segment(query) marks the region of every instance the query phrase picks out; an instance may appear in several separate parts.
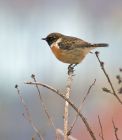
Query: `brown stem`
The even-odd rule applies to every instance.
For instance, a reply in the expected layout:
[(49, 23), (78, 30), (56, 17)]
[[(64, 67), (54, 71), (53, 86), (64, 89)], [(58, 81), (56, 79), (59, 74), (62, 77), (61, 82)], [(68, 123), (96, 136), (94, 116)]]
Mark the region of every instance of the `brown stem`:
[(94, 133), (91, 128), (88, 122), (87, 123), (87, 119), (80, 113), (78, 109), (73, 103), (71, 100), (66, 98), (65, 95), (64, 95), (61, 93), (56, 89), (46, 84), (45, 84), (38, 82), (34, 83), (36, 82), (27, 82), (24, 84), (36, 85), (36, 84), (40, 86), (42, 86), (52, 91), (52, 93), (56, 93), (58, 95), (70, 104), (70, 105), (79, 115), (87, 129), (87, 130), (89, 133), (92, 139), (93, 140), (97, 140), (94, 134)]
[(99, 116), (98, 114), (98, 119), (100, 127), (101, 132), (100, 135), (101, 139), (104, 140), (103, 131), (103, 129), (101, 121)]
[[(93, 83), (92, 83), (88, 89), (88, 90), (83, 100), (78, 108), (79, 112), (78, 110), (79, 113), (82, 107), (82, 104), (86, 99), (90, 92), (92, 87), (95, 85), (96, 79), (95, 79)], [(73, 121), (73, 122), (70, 127), (68, 133), (71, 134), (71, 132), (78, 118), (79, 114), (77, 112), (75, 118)]]
[(115, 97), (120, 103), (121, 105), (122, 103), (122, 101), (121, 100), (116, 93), (112, 83), (104, 67), (104, 62), (101, 61), (99, 57), (99, 52), (95, 52), (96, 58), (97, 56), (98, 61), (100, 64), (101, 68), (105, 75), (111, 88), (113, 92), (112, 93)]
[(117, 133), (118, 129), (115, 125), (114, 121), (112, 119), (113, 129), (114, 127), (114, 132), (116, 139), (117, 140), (119, 140)]
[(35, 125), (32, 119), (28, 106), (27, 106), (25, 101), (24, 100), (24, 99), (21, 94), (19, 89), (18, 85), (15, 85), (15, 87), (17, 90), (17, 92), (20, 98), (21, 103), (24, 107), (24, 109), (26, 113), (27, 117), (25, 117), (24, 113), (23, 115), (28, 121), (31, 125), (33, 129), (39, 138), (40, 140), (44, 140), (43, 136), (41, 135), (39, 130)]
[[(47, 107), (44, 102), (43, 97), (41, 95), (40, 90), (38, 86), (39, 85), (35, 85), (37, 89), (40, 101), (41, 101), (41, 104), (47, 117), (49, 122), (52, 126), (56, 133), (56, 128), (54, 124), (53, 120), (48, 111)], [(36, 78), (34, 74), (31, 75), (31, 76), (35, 83), (37, 82)]]

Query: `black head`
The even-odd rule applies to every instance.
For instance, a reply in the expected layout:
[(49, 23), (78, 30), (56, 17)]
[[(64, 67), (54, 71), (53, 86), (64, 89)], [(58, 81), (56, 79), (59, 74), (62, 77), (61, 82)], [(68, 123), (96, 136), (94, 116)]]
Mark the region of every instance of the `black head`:
[(42, 38), (42, 40), (48, 41), (47, 42), (49, 46), (53, 43), (57, 41), (61, 36), (62, 38), (62, 34), (58, 33), (50, 33), (46, 38)]

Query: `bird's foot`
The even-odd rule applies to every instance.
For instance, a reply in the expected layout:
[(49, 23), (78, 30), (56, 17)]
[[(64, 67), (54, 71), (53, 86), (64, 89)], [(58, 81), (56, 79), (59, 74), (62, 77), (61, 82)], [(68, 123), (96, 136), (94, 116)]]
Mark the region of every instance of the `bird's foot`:
[(68, 76), (69, 74), (74, 72), (74, 67), (78, 64), (70, 64), (68, 67)]

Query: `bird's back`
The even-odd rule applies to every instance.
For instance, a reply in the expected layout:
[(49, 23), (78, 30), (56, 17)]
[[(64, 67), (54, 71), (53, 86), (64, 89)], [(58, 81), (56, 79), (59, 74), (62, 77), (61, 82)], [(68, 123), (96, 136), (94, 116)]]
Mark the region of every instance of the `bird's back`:
[(58, 43), (60, 48), (63, 49), (69, 50), (82, 47), (86, 47), (90, 46), (90, 43), (87, 42), (81, 39), (75, 37), (67, 36), (63, 35), (65, 36), (62, 36), (62, 38), (61, 42)]

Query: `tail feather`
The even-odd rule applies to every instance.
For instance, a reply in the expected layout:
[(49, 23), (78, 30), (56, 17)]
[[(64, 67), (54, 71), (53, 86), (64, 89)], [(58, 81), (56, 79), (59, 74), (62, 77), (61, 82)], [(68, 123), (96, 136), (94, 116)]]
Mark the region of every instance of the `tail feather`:
[(96, 48), (97, 47), (108, 47), (108, 44), (106, 43), (100, 43), (96, 44), (92, 44), (92, 46)]

